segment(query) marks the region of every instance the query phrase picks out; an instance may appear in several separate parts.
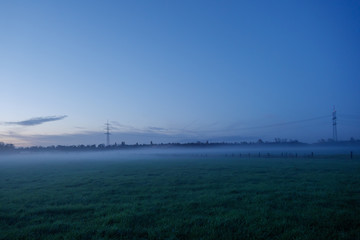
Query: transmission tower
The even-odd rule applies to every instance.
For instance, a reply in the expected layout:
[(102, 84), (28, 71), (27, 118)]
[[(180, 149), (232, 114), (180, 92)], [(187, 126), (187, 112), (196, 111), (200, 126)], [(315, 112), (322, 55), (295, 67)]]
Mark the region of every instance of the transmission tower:
[(337, 120), (335, 107), (334, 105), (332, 116), (333, 128), (333, 140), (336, 141), (337, 141), (337, 125), (336, 118)]
[(107, 122), (105, 125), (106, 125), (106, 130), (105, 134), (106, 136), (107, 146), (111, 145), (110, 144), (110, 125), (108, 121)]

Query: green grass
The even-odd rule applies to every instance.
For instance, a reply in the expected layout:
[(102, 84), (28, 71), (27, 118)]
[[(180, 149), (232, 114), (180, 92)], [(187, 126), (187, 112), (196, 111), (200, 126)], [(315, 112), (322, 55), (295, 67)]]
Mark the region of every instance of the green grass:
[(219, 157), (163, 156), (153, 160), (141, 159), (125, 161), (72, 161), (41, 163), (5, 164), (0, 162), (0, 239), (204, 239), (360, 239), (360, 159), (350, 159), (340, 156), (332, 156), (317, 158), (255, 158)]

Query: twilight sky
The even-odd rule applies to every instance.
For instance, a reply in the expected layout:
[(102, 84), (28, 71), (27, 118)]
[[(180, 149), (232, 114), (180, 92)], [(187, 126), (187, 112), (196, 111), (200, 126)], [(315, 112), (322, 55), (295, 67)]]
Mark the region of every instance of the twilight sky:
[(270, 142), (276, 137), (312, 142), (332, 137), (331, 113), (335, 104), (338, 116), (338, 135), (340, 140), (360, 137), (360, 1), (309, 1), (191, 1), (27, 1), (5, 0), (0, 2), (0, 141), (20, 146), (37, 145), (105, 144), (104, 125), (108, 120), (112, 127), (111, 143), (120, 142), (132, 143), (202, 141), (255, 141), (260, 138)]

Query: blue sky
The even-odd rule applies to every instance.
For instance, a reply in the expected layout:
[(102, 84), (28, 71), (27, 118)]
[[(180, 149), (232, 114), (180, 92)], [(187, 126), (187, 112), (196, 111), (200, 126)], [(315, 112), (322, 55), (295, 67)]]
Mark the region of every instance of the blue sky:
[(360, 107), (360, 1), (0, 1), (0, 104), (1, 110), (0, 141), (14, 143), (18, 145), (97, 144), (105, 142), (104, 125), (108, 120), (112, 125), (112, 142), (134, 143), (192, 141), (255, 141), (260, 138), (270, 141), (277, 137), (311, 142), (332, 137), (331, 111), (335, 104), (338, 115), (338, 139), (360, 138)]

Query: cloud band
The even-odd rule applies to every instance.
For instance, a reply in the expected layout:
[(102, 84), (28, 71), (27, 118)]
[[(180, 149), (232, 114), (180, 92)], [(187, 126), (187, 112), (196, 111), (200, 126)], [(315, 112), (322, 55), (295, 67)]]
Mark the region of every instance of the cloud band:
[(40, 117), (32, 118), (27, 120), (14, 122), (6, 122), (6, 124), (16, 125), (27, 126), (33, 126), (42, 124), (46, 122), (56, 121), (61, 120), (67, 117), (67, 115), (63, 115), (61, 116), (54, 116)]

